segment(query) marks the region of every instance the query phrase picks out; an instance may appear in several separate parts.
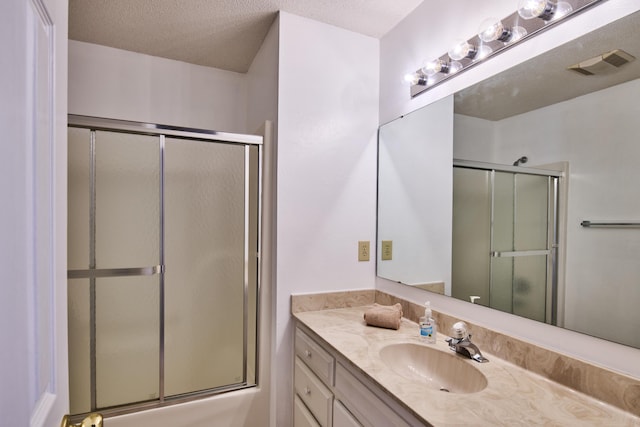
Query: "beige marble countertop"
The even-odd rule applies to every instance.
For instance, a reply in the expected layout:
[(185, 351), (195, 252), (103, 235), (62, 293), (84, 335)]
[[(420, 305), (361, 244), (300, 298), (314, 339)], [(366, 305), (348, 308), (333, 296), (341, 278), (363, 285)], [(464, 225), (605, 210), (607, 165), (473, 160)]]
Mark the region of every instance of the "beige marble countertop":
[(423, 344), (418, 335), (418, 324), (403, 318), (400, 330), (391, 330), (367, 326), (362, 318), (367, 306), (359, 307), (300, 312), (293, 315), (352, 365), (378, 383), (388, 394), (411, 412), (435, 426), (518, 426), (522, 425), (567, 426), (640, 426), (640, 419), (611, 405), (607, 404), (563, 386), (503, 360), (480, 349), (491, 362), (482, 364), (460, 356), (467, 363), (471, 364), (485, 375), (488, 381), (487, 387), (479, 392), (468, 394), (447, 393), (433, 389), (414, 380), (407, 379), (393, 372), (379, 356), (379, 351), (387, 345), (408, 342), (432, 346), (438, 350), (451, 353), (445, 340), (446, 336), (439, 333), (436, 344)]

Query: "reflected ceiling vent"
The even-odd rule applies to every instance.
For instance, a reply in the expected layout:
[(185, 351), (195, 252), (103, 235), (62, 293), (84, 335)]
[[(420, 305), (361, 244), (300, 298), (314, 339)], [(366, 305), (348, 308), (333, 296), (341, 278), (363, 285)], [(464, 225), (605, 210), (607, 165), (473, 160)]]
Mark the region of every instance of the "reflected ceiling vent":
[(599, 75), (611, 73), (623, 65), (635, 60), (635, 57), (624, 51), (619, 49), (617, 49), (568, 67), (568, 69), (584, 75)]

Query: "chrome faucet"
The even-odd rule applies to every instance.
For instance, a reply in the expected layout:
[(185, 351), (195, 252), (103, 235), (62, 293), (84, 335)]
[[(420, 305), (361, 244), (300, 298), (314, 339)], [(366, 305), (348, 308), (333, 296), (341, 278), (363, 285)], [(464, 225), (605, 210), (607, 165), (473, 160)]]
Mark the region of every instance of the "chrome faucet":
[(480, 350), (475, 344), (471, 342), (471, 336), (467, 331), (467, 325), (463, 322), (458, 322), (452, 326), (452, 337), (451, 337), (445, 341), (449, 343), (449, 348), (454, 351), (470, 358), (478, 362), (483, 363), (490, 361), (482, 355)]

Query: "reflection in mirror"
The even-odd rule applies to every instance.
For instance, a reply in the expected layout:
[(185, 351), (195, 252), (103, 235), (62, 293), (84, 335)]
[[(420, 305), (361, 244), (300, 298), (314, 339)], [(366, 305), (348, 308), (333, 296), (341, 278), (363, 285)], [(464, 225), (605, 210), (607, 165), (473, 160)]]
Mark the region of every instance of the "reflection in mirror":
[[(430, 237), (420, 232), (420, 210), (413, 214), (416, 222), (406, 222), (404, 208), (412, 207), (408, 201), (402, 209), (387, 207), (384, 199), (379, 200), (378, 239), (393, 240), (394, 270), (378, 258), (378, 276), (411, 285), (442, 281), (444, 294), (639, 348), (640, 302), (640, 228), (589, 228), (581, 225), (582, 221), (640, 222), (640, 195), (635, 187), (640, 180), (637, 120), (640, 115), (640, 64), (639, 11), (464, 90), (454, 95), (453, 158), (464, 159), (453, 172), (453, 237), (461, 237), (460, 243), (453, 242), (452, 279), (423, 266), (433, 263), (434, 248), (428, 250)], [(394, 183), (393, 191), (410, 200), (427, 200), (435, 184), (421, 179), (424, 168), (407, 163), (403, 169), (404, 181)], [(416, 141), (424, 129), (410, 129), (405, 117), (380, 128), (379, 188), (386, 187), (386, 152), (390, 141), (382, 139), (387, 127), (403, 127), (393, 131)], [(401, 247), (395, 236), (402, 228), (406, 224), (407, 247)], [(394, 150), (415, 149), (408, 141), (394, 140)], [(537, 236), (532, 232), (534, 225), (546, 227)], [(387, 233), (388, 223), (395, 223), (397, 230)], [(425, 202), (416, 209), (436, 209)], [(416, 256), (403, 258), (406, 252)]]
[(453, 97), (450, 96), (381, 127), (379, 133), (378, 220), (377, 275), (398, 282), (450, 295), (450, 246), (443, 247), (439, 242), (451, 241), (451, 182), (441, 180), (443, 176), (451, 178), (451, 165), (453, 130)]

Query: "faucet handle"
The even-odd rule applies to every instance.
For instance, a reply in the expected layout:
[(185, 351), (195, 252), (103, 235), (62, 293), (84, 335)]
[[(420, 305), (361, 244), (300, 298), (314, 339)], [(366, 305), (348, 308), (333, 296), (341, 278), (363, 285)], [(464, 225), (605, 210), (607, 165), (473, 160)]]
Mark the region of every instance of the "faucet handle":
[(463, 339), (469, 336), (467, 332), (467, 326), (464, 322), (460, 321), (456, 323), (455, 323), (452, 328), (452, 337), (458, 339)]

